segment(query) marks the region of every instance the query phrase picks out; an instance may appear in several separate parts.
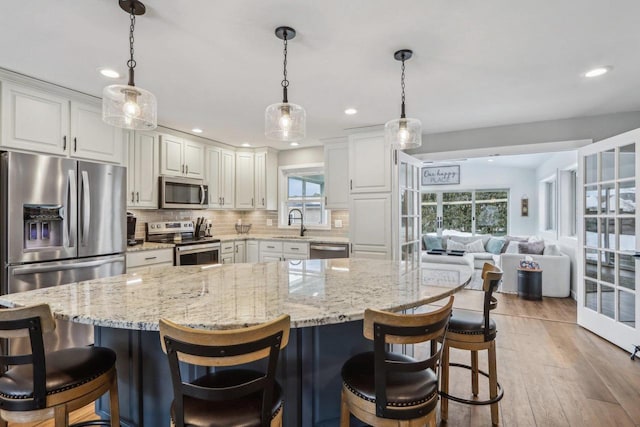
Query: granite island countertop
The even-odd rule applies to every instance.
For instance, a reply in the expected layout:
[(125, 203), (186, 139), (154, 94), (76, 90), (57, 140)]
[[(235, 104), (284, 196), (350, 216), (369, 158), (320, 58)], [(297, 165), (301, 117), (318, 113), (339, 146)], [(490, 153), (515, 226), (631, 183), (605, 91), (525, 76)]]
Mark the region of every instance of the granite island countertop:
[(369, 307), (392, 311), (397, 311), (430, 303), (454, 293), (470, 282), (472, 271), (467, 265), (421, 264), (420, 268), (406, 270), (404, 263), (395, 261), (355, 259), (339, 259), (273, 262), (268, 263), (165, 267), (106, 278), (0, 296), (0, 304), (9, 307), (48, 303), (56, 317), (74, 322), (106, 327), (137, 330), (157, 330), (159, 318), (167, 318), (180, 324), (207, 329), (228, 329), (261, 323), (287, 312), (291, 317), (292, 327), (314, 326), (339, 323), (362, 319), (364, 309)]

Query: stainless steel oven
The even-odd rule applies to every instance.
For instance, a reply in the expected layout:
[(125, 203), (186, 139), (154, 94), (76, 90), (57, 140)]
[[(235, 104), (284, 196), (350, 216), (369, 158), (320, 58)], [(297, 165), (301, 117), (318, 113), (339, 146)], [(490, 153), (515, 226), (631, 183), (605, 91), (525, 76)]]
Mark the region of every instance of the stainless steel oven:
[(192, 244), (176, 246), (175, 251), (175, 265), (197, 265), (216, 264), (220, 263), (220, 242), (216, 243), (206, 243)]
[(208, 207), (208, 186), (204, 181), (199, 179), (163, 176), (160, 179), (160, 208), (166, 208), (189, 209), (204, 209)]

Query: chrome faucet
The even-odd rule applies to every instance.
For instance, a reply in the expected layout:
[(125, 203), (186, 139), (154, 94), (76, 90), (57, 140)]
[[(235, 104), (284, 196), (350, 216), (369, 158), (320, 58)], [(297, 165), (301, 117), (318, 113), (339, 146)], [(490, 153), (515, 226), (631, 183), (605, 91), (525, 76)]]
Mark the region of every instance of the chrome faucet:
[[(300, 228), (300, 237), (304, 236), (304, 231), (305, 233), (306, 229), (304, 226), (303, 219), (303, 214), (301, 210), (296, 208), (289, 210), (288, 221), (288, 225), (290, 226), (292, 222), (292, 219), (299, 219), (301, 223)], [(300, 214), (300, 218), (295, 218), (291, 216), (294, 211), (296, 211)]]

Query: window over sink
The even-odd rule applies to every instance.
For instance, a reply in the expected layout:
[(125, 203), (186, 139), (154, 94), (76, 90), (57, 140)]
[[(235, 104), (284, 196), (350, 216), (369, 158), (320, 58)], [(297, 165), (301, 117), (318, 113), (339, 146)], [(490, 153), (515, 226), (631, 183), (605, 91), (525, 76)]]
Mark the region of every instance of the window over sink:
[[(285, 228), (300, 229), (300, 214), (297, 210), (301, 211), (306, 229), (329, 229), (331, 224), (330, 215), (330, 210), (326, 209), (324, 169), (323, 164), (309, 164), (305, 165), (280, 166), (280, 191), (279, 228)], [(290, 226), (289, 221), (290, 214), (292, 219)]]

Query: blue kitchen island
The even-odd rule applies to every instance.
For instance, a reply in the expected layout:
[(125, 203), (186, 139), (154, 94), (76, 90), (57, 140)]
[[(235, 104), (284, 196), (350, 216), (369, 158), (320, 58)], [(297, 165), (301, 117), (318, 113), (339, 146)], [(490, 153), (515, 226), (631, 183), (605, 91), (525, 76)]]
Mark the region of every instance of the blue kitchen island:
[[(0, 296), (0, 304), (6, 306), (22, 306), (48, 302), (56, 318), (94, 326), (95, 344), (116, 350), (122, 426), (170, 426), (169, 410), (172, 397), (172, 388), (167, 360), (159, 344), (158, 319), (166, 318), (183, 325), (207, 329), (230, 329), (259, 324), (285, 313), (290, 315), (292, 329), (288, 346), (283, 350), (279, 361), (278, 378), (285, 391), (284, 424), (289, 427), (338, 425), (341, 387), (340, 368), (349, 357), (359, 352), (372, 349), (372, 344), (362, 337), (362, 314), (367, 307), (393, 311), (404, 311), (445, 298), (461, 289), (470, 281), (473, 271), (465, 265), (427, 263), (414, 268), (404, 262), (360, 259), (332, 259), (265, 263), (151, 268), (134, 273), (21, 293)], [(109, 409), (105, 398), (96, 404), (100, 414)], [(194, 369), (186, 374), (194, 379), (203, 372)]]

